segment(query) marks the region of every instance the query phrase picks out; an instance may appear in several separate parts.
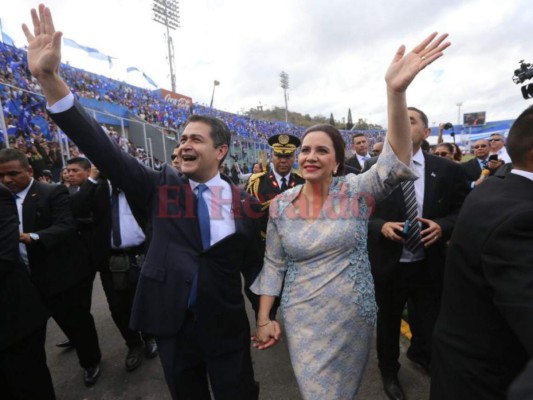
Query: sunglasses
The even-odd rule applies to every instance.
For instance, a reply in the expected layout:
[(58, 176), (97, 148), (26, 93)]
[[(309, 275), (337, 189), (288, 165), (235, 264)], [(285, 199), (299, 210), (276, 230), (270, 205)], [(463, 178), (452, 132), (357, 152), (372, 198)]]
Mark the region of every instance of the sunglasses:
[(441, 157), (446, 157), (451, 153), (445, 152), (435, 152), (434, 154)]
[(171, 160), (175, 160), (177, 157), (177, 155), (173, 155), (175, 154), (171, 155)]
[(484, 145), (477, 145), (473, 146), (474, 149), (483, 148), (485, 148), (489, 146), (482, 144)]
[(495, 142), (502, 141), (502, 139), (489, 139), (489, 142)]

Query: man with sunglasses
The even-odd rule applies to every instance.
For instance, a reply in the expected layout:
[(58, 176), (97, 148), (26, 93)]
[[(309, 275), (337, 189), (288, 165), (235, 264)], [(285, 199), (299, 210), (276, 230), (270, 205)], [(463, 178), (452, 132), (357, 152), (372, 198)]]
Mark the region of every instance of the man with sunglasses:
[[(505, 140), (503, 135), (495, 133), (491, 135), (489, 140), (490, 146), (490, 155), (497, 155), (499, 160), (503, 161), (503, 163), (511, 163), (511, 159), (507, 152), (505, 145)], [(498, 167), (500, 166), (502, 165), (498, 165)]]
[(174, 149), (172, 154), (171, 156), (172, 166), (177, 170), (180, 172), (181, 172), (181, 158), (179, 154), (179, 149), (180, 145), (178, 143)]
[(500, 164), (496, 161), (489, 161), (490, 144), (488, 140), (484, 139), (480, 139), (474, 143), (473, 150), (474, 148), (474, 158), (460, 164), (464, 171), (467, 177), (470, 189), (472, 189), (483, 182), (487, 175), (482, 175), (482, 171), (486, 169), (490, 171), (489, 175), (493, 175), (495, 171)]

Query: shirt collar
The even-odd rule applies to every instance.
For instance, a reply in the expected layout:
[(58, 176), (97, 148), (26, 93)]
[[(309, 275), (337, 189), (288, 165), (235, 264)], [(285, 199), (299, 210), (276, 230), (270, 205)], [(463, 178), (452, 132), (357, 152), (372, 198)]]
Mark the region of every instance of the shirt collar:
[(16, 196), (22, 199), (23, 202), (25, 198), (35, 179), (31, 178), (30, 183), (25, 189), (17, 193), (16, 192)]
[(275, 177), (278, 182), (281, 182), (282, 178), (285, 178), (287, 182), (287, 184), (290, 178), (290, 171), (287, 175), (283, 176), (279, 175), (273, 168), (272, 171)]
[(533, 181), (533, 173), (528, 171), (520, 170), (516, 169), (512, 169), (511, 172), (512, 173), (526, 178), (532, 181)]
[[(222, 187), (224, 183), (219, 173), (218, 172), (215, 176), (208, 181), (203, 183), (212, 191), (213, 186), (214, 187)], [(194, 192), (200, 183), (193, 180), (189, 178), (189, 181), (192, 192), (193, 190)]]
[(419, 149), (416, 153), (412, 155), (412, 163), (416, 164), (414, 165), (424, 166), (425, 164), (425, 157), (424, 157), (422, 149)]

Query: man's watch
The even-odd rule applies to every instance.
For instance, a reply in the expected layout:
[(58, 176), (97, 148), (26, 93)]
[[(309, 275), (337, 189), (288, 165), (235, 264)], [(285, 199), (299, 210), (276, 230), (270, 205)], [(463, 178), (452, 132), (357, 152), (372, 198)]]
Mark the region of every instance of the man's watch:
[(38, 234), (36, 233), (29, 233), (29, 235), (33, 242), (34, 241), (38, 241), (40, 238)]

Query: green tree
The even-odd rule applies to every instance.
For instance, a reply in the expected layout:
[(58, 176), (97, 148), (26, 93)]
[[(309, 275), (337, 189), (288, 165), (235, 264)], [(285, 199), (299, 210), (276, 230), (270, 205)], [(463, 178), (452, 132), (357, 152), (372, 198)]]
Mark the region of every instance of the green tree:
[(352, 129), (354, 125), (352, 119), (351, 107), (350, 109), (349, 107), (348, 113), (346, 127), (345, 129), (347, 130), (351, 130)]
[(330, 125), (335, 126), (335, 121), (332, 113), (330, 113), (329, 123)]

